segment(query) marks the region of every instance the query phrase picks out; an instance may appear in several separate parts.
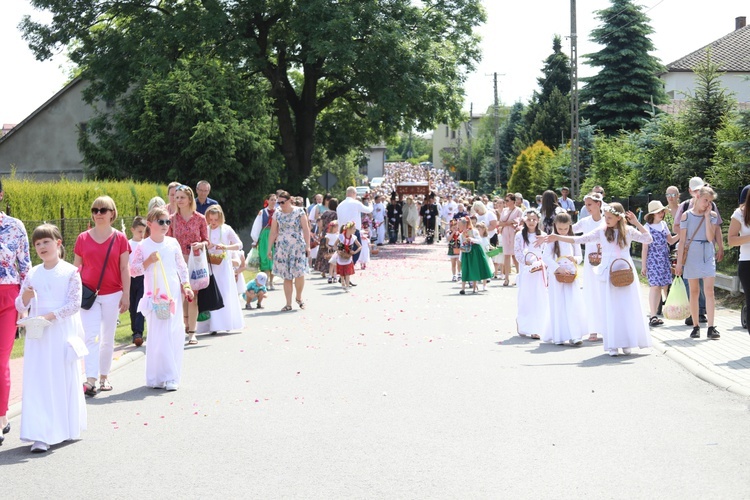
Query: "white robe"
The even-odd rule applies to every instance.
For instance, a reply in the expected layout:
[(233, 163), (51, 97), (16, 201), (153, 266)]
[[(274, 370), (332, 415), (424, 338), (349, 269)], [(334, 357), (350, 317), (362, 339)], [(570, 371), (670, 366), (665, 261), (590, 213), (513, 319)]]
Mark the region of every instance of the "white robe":
[[(244, 327), (244, 319), (237, 292), (236, 283), (231, 258), (225, 258), (220, 265), (209, 265), (215, 277), (218, 288), (222, 296), (224, 307), (218, 310), (211, 311), (208, 326), (210, 332), (225, 331), (241, 331)], [(210, 242), (214, 244), (221, 243), (225, 245), (241, 244), (241, 241), (231, 227), (225, 224), (216, 229), (208, 229)], [(210, 253), (218, 254), (222, 251), (209, 250)]]
[[(545, 332), (549, 318), (549, 307), (548, 292), (546, 284), (546, 276), (544, 271), (530, 272), (531, 266), (526, 264), (526, 256), (530, 253), (537, 257), (542, 259), (542, 248), (534, 245), (537, 238), (533, 233), (528, 234), (528, 245), (524, 242), (522, 232), (516, 233), (514, 245), (515, 255), (521, 269), (516, 281), (518, 289), (517, 332), (522, 335), (541, 335)], [(531, 265), (536, 260), (535, 257), (529, 256), (528, 261)]]
[[(56, 318), (39, 339), (25, 338), (24, 351), (22, 409), (20, 436), (22, 441), (31, 442), (38, 441), (51, 445), (78, 438), (87, 425), (87, 414), (83, 395), (80, 359), (69, 341), (78, 337), (79, 344), (83, 337), (83, 330), (79, 314), (81, 299), (81, 280), (77, 268), (63, 260), (52, 269), (44, 269), (43, 265), (36, 266), (30, 271), (21, 287), (21, 294), (29, 283), (36, 291), (36, 297), (30, 303), (31, 315), (38, 316), (53, 312)], [(15, 303), (18, 312), (26, 310), (20, 294)]]
[(554, 255), (554, 243), (546, 243), (543, 253), (543, 257), (548, 275), (549, 317), (545, 332), (542, 336), (542, 341), (560, 344), (570, 341), (578, 341), (587, 333), (586, 322), (581, 317), (584, 306), (582, 291), (576, 281), (568, 284), (558, 282), (554, 274), (562, 263), (572, 271), (573, 263), (560, 261), (559, 258), (573, 257), (576, 265), (581, 261), (581, 245), (559, 242), (560, 257)]
[[(618, 230), (614, 231), (614, 242), (607, 241), (604, 227), (574, 239), (579, 243), (598, 242), (602, 247), (602, 263), (593, 269), (595, 277), (604, 283), (603, 292), (603, 306), (605, 318), (603, 341), (605, 350), (621, 348), (647, 348), (651, 346), (651, 338), (646, 316), (640, 296), (640, 283), (629, 250), (631, 242), (652, 243), (651, 233), (642, 234), (632, 226), (628, 226), (626, 237), (627, 245), (622, 249), (617, 243)], [(614, 261), (619, 258), (624, 259), (633, 270), (634, 280), (628, 287), (616, 287), (610, 284), (609, 273)], [(627, 267), (624, 262), (618, 261), (615, 265), (616, 270)], [(591, 308), (587, 307), (586, 311), (590, 314)]]
[[(583, 270), (581, 282), (583, 290), (583, 294), (585, 306), (588, 313), (586, 314), (587, 330), (588, 334), (600, 334), (604, 331), (606, 320), (603, 299), (607, 284), (596, 276), (594, 271), (597, 266), (592, 266), (588, 260), (588, 254), (597, 252), (598, 241), (593, 241), (585, 244), (583, 255)], [(573, 227), (574, 233), (578, 233), (587, 234), (599, 228), (603, 228), (605, 224), (603, 215), (599, 221), (594, 221), (592, 217), (588, 216), (578, 221)]]
[[(162, 387), (168, 382), (180, 383), (184, 348), (184, 327), (182, 315), (182, 284), (189, 282), (187, 268), (178, 243), (174, 238), (167, 237), (160, 243), (155, 242), (149, 237), (140, 244), (131, 259), (131, 276), (144, 275), (144, 296), (138, 304), (138, 310), (145, 318), (148, 328), (145, 370), (146, 374), (146, 387)], [(153, 311), (151, 298), (149, 292), (154, 293), (158, 287), (159, 293), (167, 293), (167, 284), (169, 296), (175, 301), (174, 314), (168, 319), (159, 319)], [(144, 270), (143, 263), (155, 251), (159, 252), (160, 260)], [(162, 264), (164, 269), (162, 274)]]

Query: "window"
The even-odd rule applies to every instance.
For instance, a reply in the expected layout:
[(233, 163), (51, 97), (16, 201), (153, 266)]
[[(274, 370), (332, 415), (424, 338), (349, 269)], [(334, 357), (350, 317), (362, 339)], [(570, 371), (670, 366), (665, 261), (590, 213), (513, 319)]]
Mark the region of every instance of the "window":
[(448, 138), (449, 136), (449, 128), (447, 125), (446, 128), (445, 137)]
[(456, 139), (456, 131), (454, 130), (452, 131), (451, 132), (451, 139)]

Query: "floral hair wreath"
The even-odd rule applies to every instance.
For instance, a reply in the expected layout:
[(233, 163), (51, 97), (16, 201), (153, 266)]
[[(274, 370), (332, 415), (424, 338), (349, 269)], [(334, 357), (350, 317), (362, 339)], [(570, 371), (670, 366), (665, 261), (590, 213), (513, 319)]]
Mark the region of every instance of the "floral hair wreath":
[(345, 231), (352, 227), (356, 226), (355, 225), (353, 221), (350, 221), (343, 225), (341, 229), (343, 230), (341, 231)]
[(541, 212), (536, 208), (529, 208), (524, 211), (523, 215), (523, 219), (526, 220), (529, 215), (533, 214), (537, 216), (537, 218), (541, 220)]
[(614, 215), (623, 219), (627, 219), (625, 213), (617, 211), (611, 206), (607, 206), (604, 210), (604, 211)]
[(590, 199), (597, 202), (603, 202), (603, 196), (599, 193), (591, 193), (584, 196), (584, 202), (586, 199)]

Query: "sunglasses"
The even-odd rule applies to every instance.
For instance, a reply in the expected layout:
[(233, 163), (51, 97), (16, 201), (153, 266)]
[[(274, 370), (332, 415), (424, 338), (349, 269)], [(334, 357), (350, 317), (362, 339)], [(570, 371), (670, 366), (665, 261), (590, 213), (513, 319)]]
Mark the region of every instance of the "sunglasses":
[(101, 214), (103, 215), (109, 213), (107, 212), (113, 211), (110, 209), (105, 207), (101, 208), (96, 208), (96, 207), (91, 209), (91, 213), (94, 215)]
[(288, 200), (279, 200), (276, 202), (280, 205), (284, 205)]
[(175, 191), (190, 191), (190, 187), (185, 185), (180, 185), (175, 188)]
[(161, 226), (165, 226), (164, 225), (168, 226), (171, 225), (171, 220), (169, 219), (156, 219), (158, 220), (153, 221), (157, 223)]
[(679, 196), (678, 194), (674, 194), (670, 193), (665, 195), (666, 197), (671, 198)]

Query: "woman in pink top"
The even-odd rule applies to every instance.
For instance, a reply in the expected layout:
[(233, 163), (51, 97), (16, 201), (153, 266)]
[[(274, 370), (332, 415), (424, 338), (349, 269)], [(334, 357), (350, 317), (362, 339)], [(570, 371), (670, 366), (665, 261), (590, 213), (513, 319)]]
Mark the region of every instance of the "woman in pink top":
[[(94, 227), (78, 236), (74, 249), (74, 266), (79, 267), (83, 285), (93, 290), (99, 290), (95, 303), (89, 310), (81, 309), (80, 313), (85, 335), (85, 341), (89, 352), (85, 358), (85, 368), (87, 380), (84, 384), (84, 394), (93, 397), (97, 392), (96, 383), (99, 379), (99, 391), (111, 391), (112, 387), (108, 379), (113, 357), (115, 332), (119, 315), (129, 309), (129, 291), (130, 287), (129, 260), (130, 247), (126, 236), (111, 226), (118, 216), (114, 200), (108, 196), (100, 196), (93, 202), (91, 210)], [(107, 255), (111, 243), (111, 251)]]
[[(186, 262), (191, 251), (195, 252), (206, 251), (209, 242), (207, 224), (205, 217), (197, 211), (194, 193), (189, 186), (180, 185), (175, 188), (174, 197), (178, 212), (171, 216), (171, 223), (168, 235), (177, 239)], [(197, 324), (198, 308), (197, 300), (183, 302), (183, 317), (185, 325), (185, 330), (188, 335), (188, 344), (193, 345), (197, 344), (195, 332)]]
[(517, 275), (519, 272), (519, 265), (512, 251), (514, 244), (516, 231), (519, 221), (523, 215), (522, 210), (516, 206), (516, 197), (514, 193), (508, 193), (505, 198), (505, 207), (501, 213), (498, 223), (498, 227), (501, 228), (501, 239), (504, 257), (503, 272), (505, 276), (503, 286), (509, 286), (509, 278), (511, 271), (511, 259), (515, 264)]
[[(0, 444), (2, 444), (4, 437), (10, 430), (7, 414), (10, 391), (10, 376), (9, 361), (15, 338), (17, 314), (13, 306), (14, 302), (20, 291), (20, 284), (26, 276), (31, 267), (29, 252), (29, 243), (27, 234), (23, 223), (19, 220), (0, 212), (0, 429)], [(0, 201), (3, 196), (2, 186), (0, 182)]]

